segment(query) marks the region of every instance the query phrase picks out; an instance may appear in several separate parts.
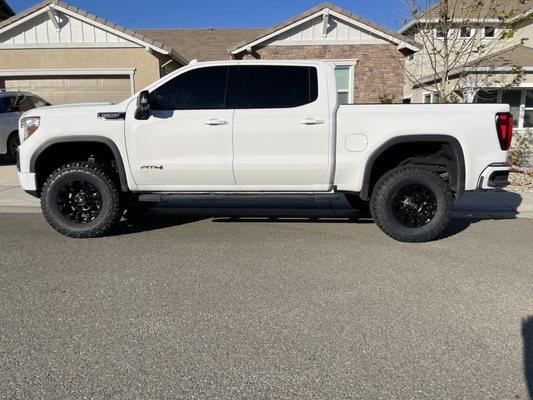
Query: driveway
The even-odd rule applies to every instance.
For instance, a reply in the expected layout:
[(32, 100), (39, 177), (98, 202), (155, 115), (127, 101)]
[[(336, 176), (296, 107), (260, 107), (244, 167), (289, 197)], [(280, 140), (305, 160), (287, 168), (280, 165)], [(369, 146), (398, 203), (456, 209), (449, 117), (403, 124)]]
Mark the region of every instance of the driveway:
[(215, 218), (197, 219), (153, 214), (138, 222), (123, 222), (108, 238), (73, 241), (54, 232), (39, 214), (0, 214), (0, 290), (3, 296), (0, 317), (0, 398), (64, 398), (125, 399), (142, 398), (225, 399), (310, 398), (333, 399), (527, 399), (527, 379), (533, 388), (533, 290), (532, 261), (533, 221), (528, 219), (487, 221), (456, 219), (441, 240), (426, 244), (404, 244), (389, 239), (370, 221), (352, 221)]

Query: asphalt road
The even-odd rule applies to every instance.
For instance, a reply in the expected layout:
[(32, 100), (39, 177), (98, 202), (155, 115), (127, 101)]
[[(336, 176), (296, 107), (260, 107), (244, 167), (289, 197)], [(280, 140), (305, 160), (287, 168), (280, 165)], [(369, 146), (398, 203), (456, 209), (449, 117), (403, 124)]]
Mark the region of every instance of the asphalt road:
[(315, 398), (328, 399), (528, 399), (527, 377), (533, 386), (533, 220), (478, 221), (456, 220), (441, 240), (427, 244), (401, 244), (386, 237), (370, 222), (295, 221), (215, 219), (188, 220), (170, 216), (154, 216), (141, 223), (123, 224), (109, 237), (91, 240), (71, 240), (53, 232), (39, 214), (0, 214), (0, 398), (57, 399), (132, 399), (139, 398), (228, 399)]

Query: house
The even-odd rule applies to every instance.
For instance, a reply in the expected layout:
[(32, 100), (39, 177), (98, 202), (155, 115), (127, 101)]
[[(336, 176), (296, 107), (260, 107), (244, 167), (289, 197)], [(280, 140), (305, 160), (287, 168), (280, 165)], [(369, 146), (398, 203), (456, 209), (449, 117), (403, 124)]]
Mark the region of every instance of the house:
[(404, 79), (402, 67), (405, 57), (420, 49), (420, 45), (411, 39), (328, 3), (322, 4), (268, 29), (127, 29), (58, 0), (47, 0), (0, 23), (0, 87), (31, 90), (57, 104), (85, 101), (119, 101), (159, 78), (194, 59), (202, 61), (236, 59), (311, 59), (330, 60), (336, 64), (340, 100), (345, 103), (376, 103), (384, 95), (392, 96), (398, 102), (402, 101)]
[(57, 0), (47, 0), (7, 19), (0, 23), (0, 88), (26, 90), (35, 92), (54, 104), (82, 102), (121, 101), (161, 77), (162, 72), (178, 68), (189, 61), (168, 45), (89, 13), (83, 10)]
[[(471, 46), (481, 46), (481, 51), (464, 62), (459, 58), (456, 66), (449, 71), (450, 86), (460, 83), (458, 95), (466, 102), (490, 103), (495, 102), (510, 103), (515, 125), (519, 133), (533, 133), (533, 18), (533, 6), (531, 2), (517, 3), (509, 20), (515, 21), (515, 31), (512, 37), (502, 36), (502, 22), (498, 15), (485, 3), (486, 10), (477, 10), (477, 15), (469, 15), (472, 9), (467, 7), (456, 7), (457, 2), (468, 5), (470, 0), (450, 0), (450, 6), (456, 11), (453, 20), (449, 22), (449, 32), (442, 32), (442, 20), (438, 14), (438, 3), (421, 14), (419, 18), (408, 23), (399, 32), (417, 41), (425, 42), (428, 48), (442, 46), (444, 35), (447, 35), (449, 46), (461, 46), (461, 53), (469, 54)], [(438, 69), (431, 66), (426, 48), (406, 58), (406, 73), (411, 75), (414, 79), (408, 79), (404, 91), (405, 102), (423, 102), (427, 103), (440, 102), (431, 86), (441, 78)], [(460, 82), (458, 76), (463, 76)]]
[(0, 22), (14, 15), (15, 15), (15, 13), (6, 1), (7, 0), (0, 0)]
[(270, 29), (192, 29), (139, 30), (139, 32), (169, 44), (186, 57), (202, 61), (226, 59), (260, 59), (275, 60), (308, 59), (328, 60), (334, 62), (337, 67), (339, 90), (339, 97), (343, 103), (377, 103), (382, 95), (388, 94), (400, 103), (402, 98), (402, 88), (404, 80), (402, 68), (405, 57), (420, 49), (420, 45), (409, 38), (329, 3), (323, 3), (294, 17), (282, 22)]

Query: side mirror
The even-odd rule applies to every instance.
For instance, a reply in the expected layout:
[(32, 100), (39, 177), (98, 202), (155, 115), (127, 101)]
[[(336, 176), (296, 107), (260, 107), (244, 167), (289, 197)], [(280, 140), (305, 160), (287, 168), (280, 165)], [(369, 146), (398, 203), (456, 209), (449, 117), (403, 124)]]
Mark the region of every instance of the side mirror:
[(137, 107), (135, 113), (135, 119), (140, 120), (145, 120), (149, 119), (150, 115), (150, 93), (146, 90), (140, 92), (139, 96), (137, 99)]

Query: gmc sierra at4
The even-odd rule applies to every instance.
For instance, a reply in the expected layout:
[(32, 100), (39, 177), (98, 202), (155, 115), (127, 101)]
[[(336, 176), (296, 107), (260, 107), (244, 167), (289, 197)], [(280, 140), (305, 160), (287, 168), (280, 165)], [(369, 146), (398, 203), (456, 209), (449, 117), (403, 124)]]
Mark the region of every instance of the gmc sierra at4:
[(225, 61), (190, 64), (168, 75), (121, 103), (54, 106), (34, 109), (23, 114), (19, 125), (18, 176), (24, 190), (40, 198), (44, 215), (53, 228), (66, 235), (79, 238), (95, 237), (105, 233), (120, 219), (125, 209), (136, 207), (143, 202), (169, 202), (183, 195), (278, 195), (327, 196), (344, 194), (354, 207), (369, 213), (380, 228), (388, 235), (400, 241), (421, 242), (436, 239), (450, 221), (454, 199), (459, 199), (465, 191), (504, 187), (508, 182), (509, 166), (506, 162), (506, 152), (511, 144), (513, 121), (507, 104), (442, 104), (342, 105), (338, 102), (334, 65), (327, 62), (303, 61), (280, 62), (264, 61)]

